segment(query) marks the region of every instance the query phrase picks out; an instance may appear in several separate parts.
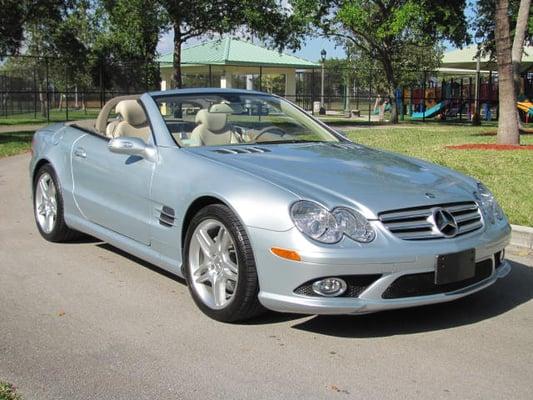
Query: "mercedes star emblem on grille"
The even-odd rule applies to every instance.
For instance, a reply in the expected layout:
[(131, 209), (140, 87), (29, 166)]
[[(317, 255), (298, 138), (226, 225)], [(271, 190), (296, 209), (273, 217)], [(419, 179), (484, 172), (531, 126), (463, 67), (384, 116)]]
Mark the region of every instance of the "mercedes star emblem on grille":
[(441, 208), (434, 209), (433, 215), (436, 227), (444, 236), (449, 237), (453, 237), (457, 235), (458, 231), (458, 225), (453, 215), (449, 212)]

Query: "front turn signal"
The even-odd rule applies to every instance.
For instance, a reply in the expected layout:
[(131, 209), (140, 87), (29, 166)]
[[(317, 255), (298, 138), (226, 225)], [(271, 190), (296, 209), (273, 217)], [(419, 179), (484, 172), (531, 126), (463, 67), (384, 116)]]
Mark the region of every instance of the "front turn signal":
[(276, 247), (272, 247), (274, 248), (271, 248), (271, 252), (279, 257), (293, 261), (301, 261), (301, 258), (299, 254), (295, 251)]

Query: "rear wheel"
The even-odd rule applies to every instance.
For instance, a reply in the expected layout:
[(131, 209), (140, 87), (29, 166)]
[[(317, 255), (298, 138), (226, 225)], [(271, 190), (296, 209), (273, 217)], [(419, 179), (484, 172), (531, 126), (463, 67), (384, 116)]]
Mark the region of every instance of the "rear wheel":
[(261, 313), (263, 309), (257, 298), (259, 287), (255, 263), (251, 246), (243, 226), (229, 208), (223, 205), (217, 204), (205, 207), (193, 218), (187, 232), (184, 249), (185, 274), (192, 297), (199, 308), (208, 316), (219, 321), (232, 322), (248, 319)]
[(72, 240), (80, 236), (79, 232), (69, 229), (65, 222), (63, 215), (63, 201), (59, 184), (54, 170), (48, 163), (40, 168), (35, 176), (33, 193), (34, 195), (34, 213), (37, 226), (40, 233), (46, 240), (54, 242), (59, 242)]

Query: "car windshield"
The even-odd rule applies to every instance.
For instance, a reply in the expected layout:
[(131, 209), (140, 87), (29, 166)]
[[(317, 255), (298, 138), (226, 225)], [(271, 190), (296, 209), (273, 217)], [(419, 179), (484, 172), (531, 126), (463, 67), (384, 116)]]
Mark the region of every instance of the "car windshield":
[(213, 94), (160, 95), (154, 97), (163, 118), (174, 140), (183, 147), (233, 145), (254, 144), (268, 144), (310, 142), (336, 142), (340, 140), (308, 115), (281, 98), (268, 95), (231, 93), (217, 93)]

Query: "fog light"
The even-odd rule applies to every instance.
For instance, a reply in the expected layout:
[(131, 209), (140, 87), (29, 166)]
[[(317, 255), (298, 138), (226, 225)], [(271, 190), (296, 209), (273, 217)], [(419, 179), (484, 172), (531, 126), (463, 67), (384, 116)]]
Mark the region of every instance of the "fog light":
[(347, 286), (345, 281), (339, 278), (326, 278), (317, 281), (313, 283), (312, 288), (315, 293), (322, 296), (331, 297), (339, 296), (343, 294), (346, 290)]

